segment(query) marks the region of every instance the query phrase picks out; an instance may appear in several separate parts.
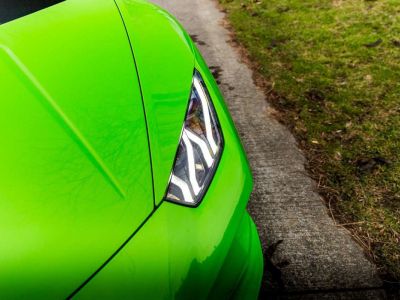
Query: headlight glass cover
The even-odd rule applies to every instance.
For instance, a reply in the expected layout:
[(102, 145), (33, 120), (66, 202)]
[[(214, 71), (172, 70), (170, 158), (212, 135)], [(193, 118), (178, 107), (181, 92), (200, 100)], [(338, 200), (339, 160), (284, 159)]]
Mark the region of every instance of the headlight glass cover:
[(211, 181), (217, 167), (223, 148), (223, 138), (218, 120), (209, 94), (205, 84), (200, 74), (196, 70), (194, 74), (190, 99), (182, 131), (178, 148), (165, 199), (169, 201), (189, 206), (197, 206), (201, 201)]

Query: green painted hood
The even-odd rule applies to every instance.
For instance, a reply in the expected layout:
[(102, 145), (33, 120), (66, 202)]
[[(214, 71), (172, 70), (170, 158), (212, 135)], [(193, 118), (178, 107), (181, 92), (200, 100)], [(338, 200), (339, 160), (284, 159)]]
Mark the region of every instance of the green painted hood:
[(122, 15), (132, 44), (143, 93), (143, 98), (147, 119), (150, 146), (152, 156), (154, 180), (154, 190), (156, 205), (161, 202), (166, 191), (182, 129), (190, 94), (195, 63), (195, 58), (192, 41), (188, 35), (174, 18), (164, 10), (146, 1), (140, 0), (116, 0)]
[(124, 25), (114, 1), (109, 0), (70, 0), (0, 26), (0, 78), (1, 82), (0, 115), (0, 298), (45, 294), (50, 298), (65, 297), (81, 284), (115, 252), (151, 213), (154, 207), (151, 167), (145, 119), (138, 77)]

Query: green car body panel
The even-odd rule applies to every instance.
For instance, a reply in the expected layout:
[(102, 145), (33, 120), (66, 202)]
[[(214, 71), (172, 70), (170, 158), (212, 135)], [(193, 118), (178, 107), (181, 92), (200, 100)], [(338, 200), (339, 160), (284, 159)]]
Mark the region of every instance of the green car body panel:
[(263, 265), (259, 238), (253, 222), (245, 210), (252, 188), (252, 180), (247, 161), (233, 125), (216, 84), (200, 56), (198, 56), (197, 70), (202, 70), (202, 74), (210, 90), (225, 139), (225, 147), (216, 173), (205, 197), (200, 206), (194, 209), (163, 202), (150, 219), (113, 260), (77, 294), (77, 298), (90, 299), (100, 294), (106, 298), (116, 297), (122, 299), (131, 296), (135, 299), (227, 299), (231, 298), (242, 299), (257, 299)]
[(153, 210), (152, 180), (146, 130), (139, 85), (128, 41), (118, 13), (112, 0), (90, 1), (67, 1), (25, 17), (2, 25), (0, 31), (0, 76), (2, 83), (2, 95), (0, 113), (1, 164), (0, 175), (0, 298), (34, 295), (52, 297), (67, 295), (104, 262), (146, 218)]
[[(45, 9), (4, 24), (0, 26), (0, 75), (2, 87), (0, 106), (0, 298), (55, 299), (73, 296), (77, 298), (134, 298), (139, 299), (244, 297), (248, 299), (257, 297), (263, 266), (259, 239), (253, 222), (245, 209), (252, 187), (251, 173), (242, 146), (217, 85), (195, 46), (174, 18), (161, 9), (145, 1), (109, 0), (68, 0)], [(173, 165), (188, 104), (194, 68), (200, 72), (207, 86), (220, 122), (225, 144), (218, 168), (201, 204), (195, 209), (163, 201)]]
[(117, 0), (118, 6), (124, 18), (126, 27), (131, 41), (142, 88), (144, 104), (148, 123), (149, 140), (151, 149), (154, 173), (154, 188), (156, 205), (160, 203), (165, 193), (176, 152), (188, 103), (195, 61), (193, 46), (189, 37), (172, 17), (163, 10), (145, 1), (123, 1)]

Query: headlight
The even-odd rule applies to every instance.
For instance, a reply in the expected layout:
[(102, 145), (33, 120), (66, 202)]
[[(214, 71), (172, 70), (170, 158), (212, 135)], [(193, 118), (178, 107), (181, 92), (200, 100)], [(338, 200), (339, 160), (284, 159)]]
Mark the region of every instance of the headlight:
[(202, 198), (210, 183), (217, 167), (223, 146), (223, 139), (218, 120), (208, 92), (204, 82), (200, 74), (196, 70), (193, 79), (191, 95), (174, 164), (169, 183), (165, 199), (173, 202), (190, 206), (196, 206), (201, 202)]

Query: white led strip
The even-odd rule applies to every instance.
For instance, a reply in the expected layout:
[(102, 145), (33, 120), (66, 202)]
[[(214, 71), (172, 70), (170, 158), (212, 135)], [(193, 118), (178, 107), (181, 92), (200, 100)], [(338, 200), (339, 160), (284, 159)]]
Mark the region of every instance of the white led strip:
[(192, 145), (190, 141), (185, 132), (184, 132), (182, 136), (182, 139), (186, 147), (186, 151), (187, 155), (188, 163), (189, 179), (193, 189), (194, 194), (197, 196), (201, 190), (196, 177), (196, 171), (194, 154)]
[(203, 157), (206, 162), (208, 168), (210, 168), (212, 166), (213, 162), (213, 158), (208, 147), (206, 142), (195, 134), (190, 131), (191, 130), (185, 129), (184, 130), (184, 134), (186, 134), (189, 139), (198, 145), (201, 150)]
[(175, 185), (180, 188), (184, 197), (184, 201), (190, 203), (194, 203), (194, 199), (193, 198), (189, 187), (187, 183), (178, 177), (173, 174), (172, 173), (171, 179), (171, 183)]
[(201, 102), (204, 119), (206, 130), (206, 136), (211, 148), (214, 155), (217, 153), (218, 147), (215, 141), (212, 133), (212, 129), (211, 118), (207, 101), (207, 97), (202, 85), (197, 77), (194, 77), (193, 82), (196, 89), (199, 95)]

